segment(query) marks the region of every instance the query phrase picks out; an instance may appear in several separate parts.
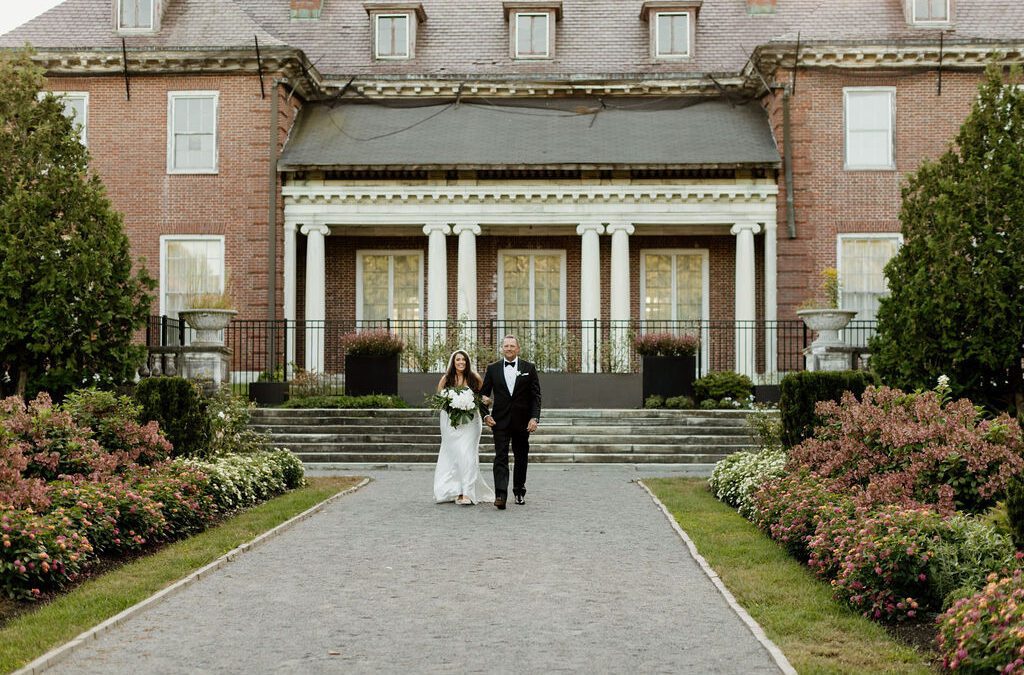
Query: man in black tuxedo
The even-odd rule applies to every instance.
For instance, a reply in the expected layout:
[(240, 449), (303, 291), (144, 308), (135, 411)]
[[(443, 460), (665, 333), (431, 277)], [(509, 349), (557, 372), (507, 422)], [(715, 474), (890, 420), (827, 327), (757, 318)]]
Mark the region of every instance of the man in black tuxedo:
[(529, 446), (529, 434), (537, 430), (541, 409), (541, 390), (535, 365), (518, 358), (520, 348), (517, 338), (510, 334), (503, 338), (501, 349), (504, 358), (488, 366), (480, 393), (492, 399), (490, 412), (483, 420), (493, 431), (495, 454), (493, 468), (496, 509), (505, 510), (509, 473), (508, 458), (510, 443), (514, 457), (513, 492), (516, 504), (525, 505), (525, 485)]

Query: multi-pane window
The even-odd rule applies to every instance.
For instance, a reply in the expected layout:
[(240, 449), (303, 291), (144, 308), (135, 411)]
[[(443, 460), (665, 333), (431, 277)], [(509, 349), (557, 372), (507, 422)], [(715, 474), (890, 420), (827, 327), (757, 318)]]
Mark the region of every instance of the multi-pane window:
[(499, 318), (508, 321), (559, 321), (565, 318), (565, 269), (564, 265), (565, 255), (563, 251), (502, 251), (499, 257)]
[(912, 0), (913, 4), (913, 19), (915, 23), (924, 22), (945, 22), (949, 21), (949, 0)]
[(168, 111), (168, 173), (216, 173), (218, 156), (217, 151), (217, 120), (218, 98), (217, 92), (170, 92)]
[(702, 250), (690, 251), (654, 251), (642, 251), (642, 304), (643, 320), (655, 321), (674, 322), (696, 321), (706, 318), (707, 272), (707, 252)]
[(375, 50), (376, 57), (380, 59), (403, 59), (410, 58), (409, 19), (409, 14), (379, 14), (375, 16), (376, 27)]
[(88, 93), (84, 92), (54, 92), (54, 96), (58, 98), (63, 104), (65, 116), (71, 120), (79, 134), (82, 144), (87, 146), (87, 131)]
[(656, 14), (656, 57), (684, 57), (689, 56), (689, 12), (662, 12)]
[(856, 321), (876, 319), (880, 298), (888, 293), (888, 287), (883, 268), (897, 252), (902, 240), (899, 234), (839, 235), (838, 244), (838, 266), (840, 286), (840, 303), (843, 309), (857, 310)]
[(151, 30), (153, 26), (153, 12), (154, 0), (118, 0), (118, 30)]
[(546, 58), (550, 55), (549, 38), (549, 29), (550, 13), (517, 13), (515, 17), (516, 35), (515, 43), (516, 47), (515, 54), (517, 58)]
[(845, 168), (850, 169), (895, 169), (893, 142), (895, 88), (846, 88), (844, 92), (845, 142)]
[(420, 251), (398, 251), (394, 252), (372, 251), (358, 252), (357, 279), (357, 321), (418, 321), (422, 318), (423, 295), (423, 257)]
[(178, 312), (189, 307), (190, 298), (198, 295), (220, 293), (224, 291), (225, 272), (224, 267), (224, 240), (222, 236), (195, 235), (191, 236), (165, 236), (161, 238), (161, 314), (177, 318)]

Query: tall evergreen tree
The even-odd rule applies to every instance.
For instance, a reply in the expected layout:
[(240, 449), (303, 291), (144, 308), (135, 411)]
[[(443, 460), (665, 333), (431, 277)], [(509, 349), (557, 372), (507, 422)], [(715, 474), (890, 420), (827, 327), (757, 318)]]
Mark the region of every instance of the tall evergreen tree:
[(988, 69), (977, 98), (952, 147), (936, 161), (923, 164), (902, 191), (901, 221), (905, 244), (886, 268), (891, 295), (882, 300), (878, 315), (878, 335), (871, 343), (871, 363), (887, 384), (907, 389), (932, 388), (939, 374), (949, 375), (954, 395), (962, 395), (993, 410), (1024, 411), (1024, 376), (1021, 365), (1024, 341), (1024, 90), (1019, 86), (1021, 71), (1015, 68), (1005, 82), (1001, 69), (993, 65)]
[(64, 115), (62, 103), (51, 95), (39, 95), (45, 81), (43, 71), (31, 61), (30, 51), (0, 53), (0, 296), (0, 378), (22, 395), (45, 389), (59, 393), (87, 382), (118, 383), (131, 379), (144, 358), (141, 346), (133, 345), (133, 334), (144, 325), (150, 306), (153, 281), (142, 268), (134, 272), (120, 215), (112, 208), (99, 178), (88, 170), (88, 153), (71, 121)]

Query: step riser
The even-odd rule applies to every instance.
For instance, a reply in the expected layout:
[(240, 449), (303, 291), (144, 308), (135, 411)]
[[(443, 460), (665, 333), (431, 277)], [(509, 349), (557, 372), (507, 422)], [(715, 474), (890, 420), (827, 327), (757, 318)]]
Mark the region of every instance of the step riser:
[[(589, 463), (664, 464), (713, 464), (728, 456), (707, 454), (678, 456), (674, 455), (634, 455), (630, 454), (598, 455), (575, 453), (565, 453), (534, 456), (531, 452), (530, 463)], [(419, 464), (430, 465), (436, 462), (438, 456), (425, 454), (393, 455), (376, 453), (356, 454), (311, 454), (297, 453), (298, 458), (306, 465), (327, 464), (351, 464), (374, 463), (401, 464)], [(481, 454), (480, 459), (481, 468), (486, 472), (493, 461), (493, 456)]]

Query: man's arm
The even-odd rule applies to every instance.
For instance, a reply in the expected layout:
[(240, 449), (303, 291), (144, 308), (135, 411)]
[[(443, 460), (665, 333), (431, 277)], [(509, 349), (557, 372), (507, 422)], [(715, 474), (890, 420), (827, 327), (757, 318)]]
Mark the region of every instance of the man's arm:
[[(484, 378), (480, 391), (481, 396), (491, 398), (493, 391), (492, 371), (491, 367), (486, 367)], [(491, 406), (486, 403), (483, 403), (484, 410), (483, 415), (483, 422), (489, 426), (493, 426), (495, 423), (490, 413)]]
[(534, 365), (530, 384), (531, 394), (531, 410), (530, 412), (531, 420), (528, 426), (528, 431), (532, 432), (536, 430), (541, 414), (541, 391), (538, 374)]

